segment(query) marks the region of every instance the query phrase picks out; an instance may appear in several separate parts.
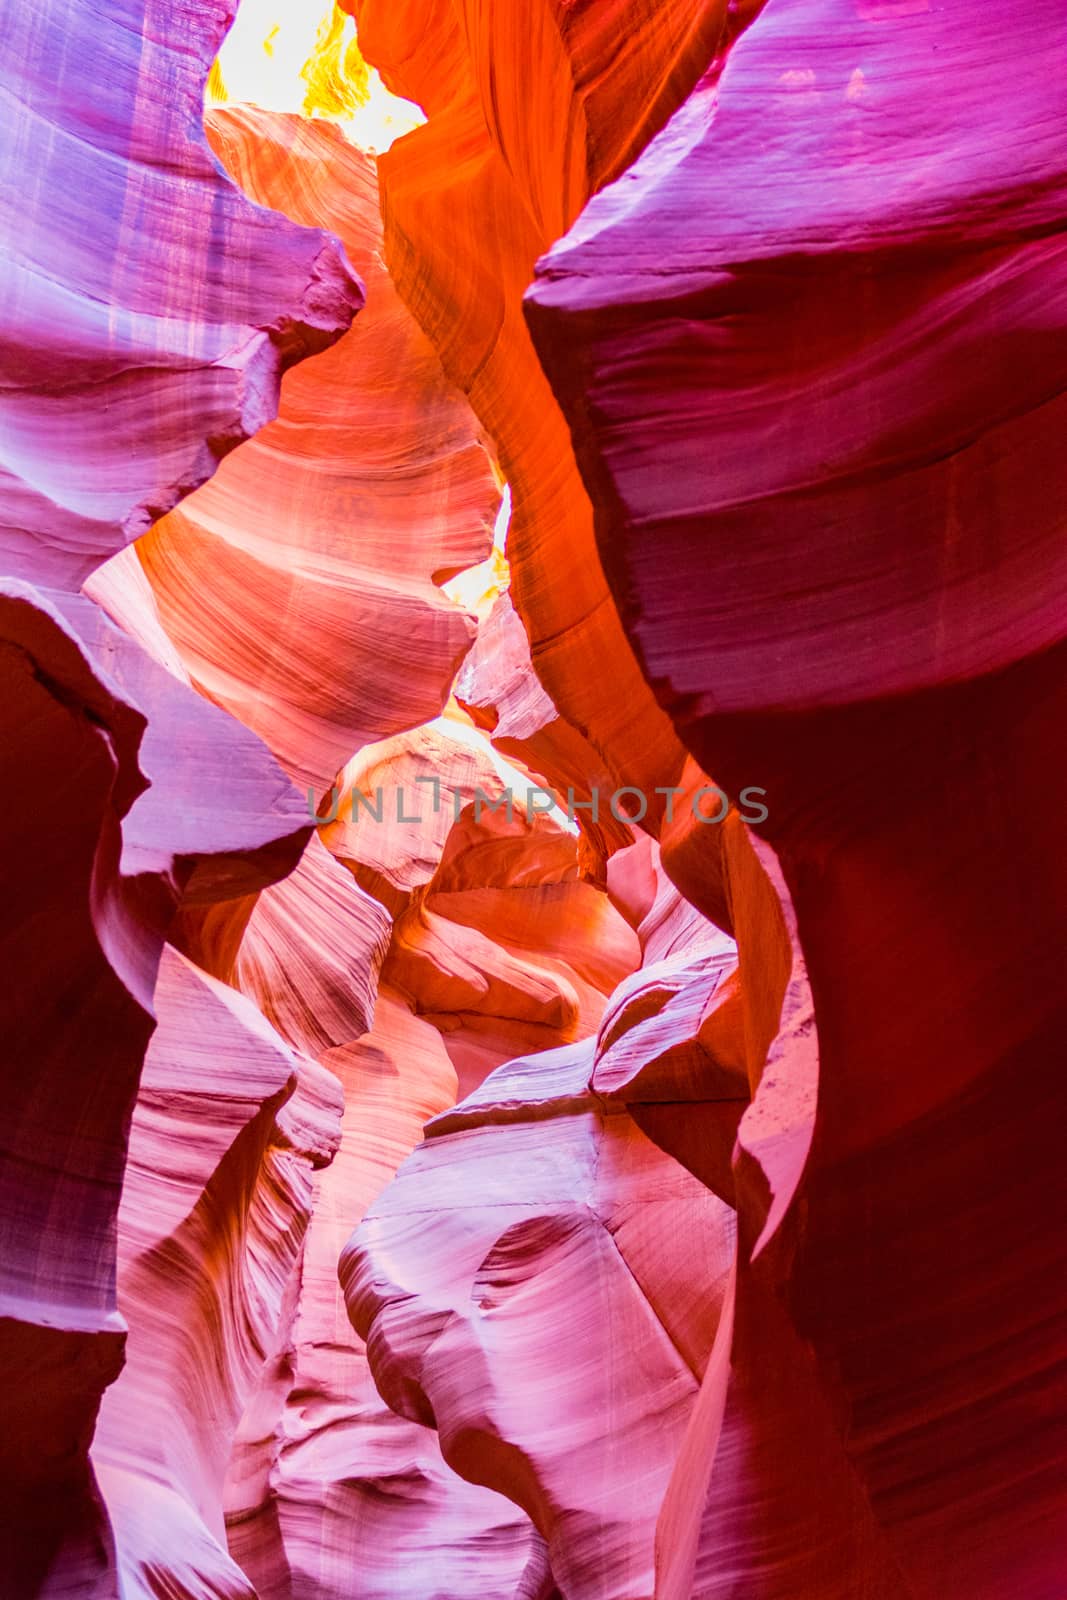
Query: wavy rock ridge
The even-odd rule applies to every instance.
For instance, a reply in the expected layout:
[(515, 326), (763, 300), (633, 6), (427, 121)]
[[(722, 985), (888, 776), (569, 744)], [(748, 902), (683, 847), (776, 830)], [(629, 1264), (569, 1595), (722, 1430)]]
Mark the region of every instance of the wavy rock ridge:
[[(176, 11), (119, 0), (101, 17), (49, 0), (1, 29), (0, 66), (14, 136), (4, 157), (0, 593), (8, 1101), (0, 1139), (0, 1335), (8, 1399), (0, 1450), (5, 1596), (109, 1600), (1060, 1600), (1066, 1403), (1060, 955), (1064, 935), (1059, 307), (1062, 19), (1050, 0), (1022, 0), (1008, 45), (975, 0), (354, 1), (323, 16), (300, 117), (237, 104), (202, 112), (204, 83), (229, 17), (209, 0)], [(354, 141), (370, 63), (426, 117), (378, 159)]]
[[(12, 14), (3, 30), (2, 69), (13, 138), (5, 141), (2, 230), (4, 239), (3, 626), (7, 848), (5, 852), (5, 1036), (10, 1090), (2, 1153), (2, 1342), (14, 1397), (2, 1452), (8, 1580), (13, 1594), (119, 1594), (121, 1554), (87, 1455), (101, 1394), (122, 1368), (127, 1327), (116, 1299), (117, 1225), (131, 1115), (146, 1048), (160, 1010), (157, 981), (166, 933), (182, 900), (202, 906), (258, 890), (290, 871), (310, 834), (306, 814), (267, 750), (173, 676), (76, 588), (91, 570), (210, 473), (219, 457), (270, 416), (284, 367), (333, 341), (361, 303), (361, 290), (334, 241), (252, 207), (217, 171), (198, 126), (202, 85), (226, 21), (221, 9), (114, 6), (105, 23), (58, 4)], [(54, 811), (57, 840), (37, 871), (43, 796)]]

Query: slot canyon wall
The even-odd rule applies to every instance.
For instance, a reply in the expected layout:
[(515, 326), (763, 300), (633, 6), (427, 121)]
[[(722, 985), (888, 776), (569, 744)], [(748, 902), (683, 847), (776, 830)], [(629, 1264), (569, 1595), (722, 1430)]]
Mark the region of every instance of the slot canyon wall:
[[(1067, 572), (1063, 11), (1053, 0), (1019, 0), (1010, 21), (972, 0), (351, 0), (324, 10), (287, 107), (226, 94), (226, 0), (2, 3), (0, 546), (5, 1112), (0, 1128), (0, 1596), (34, 1600), (1060, 1600), (1067, 1591), (1067, 1182), (1063, 1179)], [(373, 138), (365, 108), (406, 102), (405, 133)], [(254, 44), (260, 69), (284, 52), (282, 2)]]

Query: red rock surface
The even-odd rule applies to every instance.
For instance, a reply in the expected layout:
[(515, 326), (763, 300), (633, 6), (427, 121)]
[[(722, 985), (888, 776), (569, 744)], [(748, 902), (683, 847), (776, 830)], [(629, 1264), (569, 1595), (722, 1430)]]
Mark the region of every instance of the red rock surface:
[(228, 21), (227, 8), (216, 0), (177, 9), (153, 1), (117, 0), (102, 19), (58, 0), (10, 13), (0, 48), (7, 107), (0, 226), (5, 244), (4, 293), (0, 308), (3, 349), (3, 453), (0, 459), (0, 541), (4, 570), (55, 587), (76, 587), (102, 559), (131, 541), (214, 470), (220, 457), (274, 415), (279, 375), (292, 362), (331, 343), (363, 299), (337, 243), (253, 206), (217, 169), (199, 125), (204, 81)]
[(234, 177), (258, 200), (337, 233), (366, 286), (367, 308), (331, 351), (286, 376), (278, 418), (137, 545), (165, 626), (197, 686), (259, 734), (299, 782), (323, 791), (356, 748), (427, 720), (442, 710), (457, 666), (471, 643), (473, 626), (437, 585), (487, 556), (499, 494), (474, 419), (393, 287), (380, 258), (381, 231), (375, 162), (329, 123), (272, 115), (248, 107), (211, 111), (207, 123), (213, 146)]
[[(660, 1530), (663, 1597), (916, 1595), (1051, 1596), (1062, 1588), (1065, 1210), (1050, 1130), (1062, 1110), (1062, 988), (1051, 967), (1064, 935), (1062, 710), (1064, 695), (1060, 457), (1055, 440), (1063, 386), (1057, 347), (1062, 161), (1053, 143), (1063, 19), (1040, 2), (1013, 15), (1024, 49), (1003, 54), (981, 7), (770, 4), (736, 47), (716, 90), (696, 95), (625, 180), (591, 204), (572, 235), (542, 262), (528, 314), (600, 510), (599, 545), (629, 635), (687, 747), (731, 789), (758, 769), (811, 977), (819, 1041), (818, 1106), (810, 1160), (766, 1225), (739, 1190), (742, 1255), (733, 1354), (709, 1404), (702, 1454), (719, 1440), (705, 1496), (679, 1475)], [(787, 1051), (774, 1084), (789, 1116), (793, 1067)]]
[(338, 1257), (356, 1221), (421, 1135), (422, 1124), (455, 1098), (455, 1076), (436, 1029), (414, 1017), (400, 997), (382, 990), (372, 1031), (323, 1058), (345, 1095), (338, 1156), (317, 1180), (314, 1207), (299, 1274), (299, 1298), (287, 1341), (270, 1366), (260, 1403), (245, 1415), (227, 1494), (231, 1550), (262, 1595), (307, 1593), (326, 1600), (348, 1600), (355, 1572), (366, 1600), (390, 1600), (423, 1592), (431, 1583), (440, 1594), (512, 1597), (538, 1543), (528, 1519), (499, 1495), (463, 1482), (444, 1464), (434, 1429), (391, 1412), (374, 1387), (363, 1342), (349, 1324), (337, 1276)]
[[(653, 1030), (695, 1054), (700, 1016), (723, 971), (734, 966), (734, 944), (691, 912), (664, 943), (665, 907), (678, 893), (668, 887), (640, 922), (648, 965), (617, 990), (594, 1035), (502, 1065), (457, 1107), (430, 1122), (427, 1141), (403, 1166), (342, 1255), (341, 1276), (355, 1326), (367, 1339), (372, 1368), (381, 1393), (404, 1417), (437, 1425), (446, 1461), (467, 1477), (502, 1491), (526, 1510), (543, 1537), (555, 1583), (567, 1595), (625, 1596), (652, 1589), (656, 1515), (696, 1398), (731, 1280), (735, 1230), (731, 1206), (642, 1132), (626, 1101), (658, 1096), (625, 1083), (624, 1051), (629, 1031)], [(747, 1080), (725, 1067), (718, 1097), (747, 1100)], [(660, 1054), (659, 1095), (676, 1104), (680, 1089)], [(724, 1158), (738, 1117), (723, 1120)]]
[(535, 670), (564, 720), (592, 741), (613, 780), (645, 788), (655, 817), (661, 806), (653, 790), (675, 778), (685, 756), (642, 679), (617, 619), (595, 552), (592, 507), (577, 473), (564, 418), (537, 362), (522, 316), (522, 298), (538, 256), (572, 224), (588, 197), (622, 169), (685, 96), (740, 18), (721, 0), (575, 7), (550, 0), (483, 6), (439, 0), (399, 7), (381, 0), (350, 0), (364, 53), (394, 91), (419, 100), (429, 119), (381, 158), (387, 263), (401, 293), (438, 350), (446, 372), (466, 393), (492, 440), (514, 500), (508, 546), (513, 600), (529, 637)]
[[(221, 1494), (238, 1421), (286, 1310), (288, 1281), (299, 1259), (312, 1199), (311, 1169), (330, 1161), (336, 1149), (341, 1092), (333, 1076), (294, 1055), (243, 995), (200, 972), (177, 953), (167, 950), (155, 994), (158, 1024), (147, 1053), (131, 1134), (119, 1220), (118, 1300), (130, 1328), (124, 1369), (105, 1397), (93, 1445), (93, 1462), (113, 1523), (124, 1593), (152, 1595), (164, 1582), (179, 1593), (253, 1594), (248, 1581), (226, 1553)], [(167, 1425), (146, 1430), (145, 1417), (156, 1417)]]
[(200, 905), (261, 889), (294, 866), (310, 830), (300, 799), (260, 742), (183, 685), (75, 589), (88, 573), (210, 473), (221, 455), (273, 414), (281, 370), (337, 338), (361, 302), (361, 291), (335, 241), (255, 208), (219, 174), (198, 126), (201, 89), (226, 20), (221, 8), (114, 7), (104, 19), (57, 4), (9, 16), (0, 47), (6, 111), (0, 218), (4, 242), (2, 507), (4, 714), (4, 1036), (8, 1088), (0, 1162), (0, 1339), (12, 1394), (0, 1452), (6, 1583), (11, 1594), (118, 1595), (115, 1540), (86, 1455), (101, 1394), (123, 1365), (124, 1323), (116, 1304), (116, 1226), (130, 1117), (155, 1011), (155, 982), (165, 934), (181, 900)]
[[(326, 11), (291, 114), (218, 103), (202, 117), (202, 84), (228, 18), (214, 1), (79, 14), (51, 0), (4, 31), (0, 61), (14, 138), (4, 156), (0, 548), (5, 1113), (0, 1131), (0, 1503), (6, 1600), (1062, 1600), (1067, 1216), (1062, 1179), (1063, 685), (1059, 310), (1062, 21), (1050, 0), (1022, 0), (1010, 23), (967, 0), (521, 0), (354, 0)], [(426, 116), (378, 160), (354, 142), (384, 90), (362, 57)]]

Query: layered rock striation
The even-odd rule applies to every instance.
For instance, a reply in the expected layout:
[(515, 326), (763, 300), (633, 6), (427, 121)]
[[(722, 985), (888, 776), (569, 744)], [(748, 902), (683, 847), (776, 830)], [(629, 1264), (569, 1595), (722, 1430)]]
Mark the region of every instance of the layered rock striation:
[[(6, 1107), (0, 1138), (1, 1525), (14, 1600), (698, 1600), (1054, 1600), (1060, 1595), (1067, 1216), (1059, 1177), (1064, 663), (1060, 468), (1061, 20), (1050, 0), (1022, 0), (1010, 34), (971, 0), (778, 0), (691, 4), (352, 0), (325, 10), (293, 116), (242, 104), (203, 110), (204, 82), (229, 16), (211, 0), (175, 12), (121, 1), (92, 18), (49, 0), (4, 30), (0, 61), (13, 135), (4, 156), (0, 524)], [(364, 59), (426, 119), (379, 157), (359, 147), (353, 112), (381, 93)]]
[(778, 855), (810, 973), (819, 1041), (818, 1104), (810, 1159), (773, 1236), (747, 1223), (734, 1351), (706, 1502), (691, 1496), (688, 1560), (678, 1560), (681, 1496), (665, 1529), (663, 1596), (911, 1595), (1044, 1596), (1056, 1591), (1062, 1486), (1064, 1206), (1048, 1131), (1063, 1097), (1054, 1057), (1064, 1018), (1050, 953), (1062, 944), (1065, 899), (1058, 823), (1065, 778), (1055, 725), (1063, 701), (1062, 512), (1055, 420), (1064, 402), (1057, 341), (1063, 166), (1053, 142), (1061, 20), (1040, 2), (1017, 14), (1021, 50), (1004, 57), (980, 7), (769, 5), (736, 46), (716, 86), (697, 92), (621, 183), (592, 201), (573, 232), (541, 261), (527, 313), (598, 511), (598, 545), (625, 629), (681, 739), (731, 789), (759, 767), (770, 815), (762, 833)]

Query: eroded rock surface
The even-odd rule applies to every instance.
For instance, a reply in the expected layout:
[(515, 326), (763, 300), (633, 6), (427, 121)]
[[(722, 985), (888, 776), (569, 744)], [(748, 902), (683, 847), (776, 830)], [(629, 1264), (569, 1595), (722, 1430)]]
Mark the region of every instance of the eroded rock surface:
[[(7, 1101), (0, 1138), (0, 1526), (16, 1600), (1061, 1600), (1066, 1216), (1060, 1178), (1064, 767), (1061, 270), (1063, 22), (1051, 0), (1023, 0), (1010, 26), (971, 0), (354, 1), (327, 11), (305, 71), (306, 117), (201, 102), (226, 8), (117, 5), (91, 17), (51, 0), (10, 20), (0, 52), (12, 128), (0, 205), (8, 268), (0, 311), (0, 672)], [(391, 90), (417, 98), (426, 119), (377, 160), (331, 119)]]
[(1059, 352), (1063, 164), (1053, 136), (1062, 85), (1044, 66), (1062, 49), (1062, 19), (1040, 0), (1017, 13), (1021, 51), (1002, 54), (981, 7), (797, 2), (768, 6), (736, 45), (717, 84), (695, 94), (626, 177), (591, 203), (571, 235), (542, 260), (527, 312), (598, 508), (598, 546), (629, 637), (687, 748), (733, 792), (758, 768), (770, 816), (762, 833), (778, 853), (811, 977), (819, 1039), (818, 1109), (809, 1165), (773, 1231), (747, 1219), (731, 1370), (718, 1401), (718, 1446), (704, 1507), (680, 1485), (663, 1528), (663, 1597), (915, 1595), (1046, 1596), (1056, 1591), (1062, 1483), (1064, 1205), (1047, 1131), (1060, 1118), (1062, 991), (1048, 964), (1064, 933), (1062, 742), (1054, 731), (1064, 695), (1062, 497), (1055, 421), (1064, 404)]

